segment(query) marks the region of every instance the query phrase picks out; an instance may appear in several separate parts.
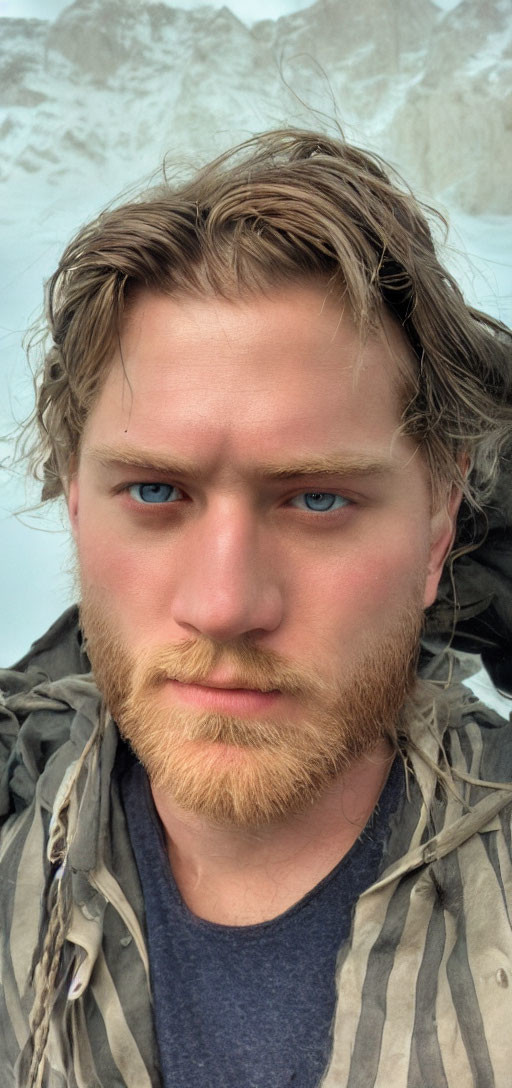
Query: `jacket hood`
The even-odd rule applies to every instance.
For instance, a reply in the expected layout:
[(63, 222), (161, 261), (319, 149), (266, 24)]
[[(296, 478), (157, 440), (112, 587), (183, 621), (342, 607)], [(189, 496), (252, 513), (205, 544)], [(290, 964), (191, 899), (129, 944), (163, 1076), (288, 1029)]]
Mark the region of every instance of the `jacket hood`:
[(496, 688), (503, 693), (512, 696), (512, 450), (503, 460), (492, 496), (481, 515), (474, 517), (466, 502), (462, 504), (458, 517), (455, 549), (466, 546), (473, 539), (482, 541), (476, 548), (445, 567), (435, 604), (427, 611), (423, 645), (430, 654), (437, 655), (449, 647), (460, 652), (479, 655)]

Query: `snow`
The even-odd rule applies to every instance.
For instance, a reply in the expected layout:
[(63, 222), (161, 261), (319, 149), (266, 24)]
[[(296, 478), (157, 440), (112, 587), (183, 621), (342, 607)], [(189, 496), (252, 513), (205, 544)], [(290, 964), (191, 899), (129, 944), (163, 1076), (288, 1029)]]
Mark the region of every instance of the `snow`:
[[(169, 164), (205, 161), (210, 155), (265, 128), (289, 123), (331, 130), (339, 120), (349, 139), (389, 157), (423, 198), (448, 213), (452, 226), (446, 260), (472, 304), (512, 322), (512, 261), (510, 255), (512, 200), (509, 179), (511, 129), (505, 112), (512, 76), (508, 52), (512, 38), (512, 9), (500, 0), (436, 5), (427, 0), (326, 0), (264, 23), (216, 6), (189, 11), (155, 3), (125, 5), (118, 0), (77, 0), (55, 18), (56, 6), (37, 5), (38, 14), (53, 21), (0, 18), (4, 60), (0, 68), (0, 225), (2, 244), (0, 311), (0, 365), (7, 396), (0, 407), (1, 431), (7, 435), (31, 408), (32, 384), (20, 343), (42, 302), (42, 287), (72, 232), (118, 194), (140, 187), (168, 154)], [(3, 607), (0, 647), (2, 661), (14, 661), (74, 597), (71, 550), (63, 516), (57, 511), (13, 516), (12, 511), (38, 500), (33, 490), (26, 498), (23, 477), (6, 469), (2, 498), (2, 558), (0, 591)], [(23, 9), (4, 3), (0, 16)]]

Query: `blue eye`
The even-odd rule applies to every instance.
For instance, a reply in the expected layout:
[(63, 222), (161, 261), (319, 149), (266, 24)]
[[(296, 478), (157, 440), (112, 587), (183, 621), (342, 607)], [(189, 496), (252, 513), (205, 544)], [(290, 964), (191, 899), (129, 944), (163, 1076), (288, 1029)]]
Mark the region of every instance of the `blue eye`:
[[(305, 508), (311, 512), (329, 512), (334, 508), (338, 509), (349, 504), (350, 501), (342, 496), (331, 493), (317, 492), (304, 492), (297, 496), (292, 500), (292, 504), (304, 498), (307, 504)], [(333, 506), (337, 501), (338, 507)], [(299, 508), (304, 509), (304, 507)]]
[(142, 483), (132, 485), (128, 488), (128, 492), (135, 501), (141, 504), (164, 504), (177, 499), (171, 499), (173, 492), (177, 492), (181, 495), (178, 488), (168, 484), (160, 483)]

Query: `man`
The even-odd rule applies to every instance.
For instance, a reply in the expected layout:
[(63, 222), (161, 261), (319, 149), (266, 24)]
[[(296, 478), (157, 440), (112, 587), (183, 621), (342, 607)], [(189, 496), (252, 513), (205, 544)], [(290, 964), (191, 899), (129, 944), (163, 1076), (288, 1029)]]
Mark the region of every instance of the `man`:
[[(478, 652), (503, 690), (511, 685), (510, 501), (506, 454), (512, 419), (512, 371), (507, 330), (469, 308), (436, 257), (424, 214), (374, 157), (316, 133), (269, 133), (213, 163), (179, 188), (164, 188), (102, 216), (71, 242), (49, 287), (48, 318), (52, 341), (39, 387), (35, 463), (43, 466), (43, 499), (65, 495), (76, 547), (81, 605), (65, 615), (13, 670), (4, 672), (1, 891), (3, 941), (0, 1084), (60, 1088), (184, 1086), (505, 1088), (510, 1083), (512, 987), (510, 820), (512, 801), (511, 727), (459, 685), (464, 671), (454, 648)], [(487, 537), (475, 513), (487, 505)]]

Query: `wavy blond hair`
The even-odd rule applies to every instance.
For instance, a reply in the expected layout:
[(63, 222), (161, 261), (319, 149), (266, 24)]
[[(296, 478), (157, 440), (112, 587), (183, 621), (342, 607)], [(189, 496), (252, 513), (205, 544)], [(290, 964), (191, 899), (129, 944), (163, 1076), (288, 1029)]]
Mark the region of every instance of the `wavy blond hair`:
[[(363, 337), (379, 320), (385, 307), (399, 322), (410, 345), (413, 365), (404, 377), (402, 431), (416, 437), (429, 467), (433, 484), (457, 482), (471, 504), (478, 505), (490, 494), (503, 449), (510, 439), (512, 420), (511, 334), (500, 322), (466, 305), (458, 286), (437, 258), (428, 218), (443, 216), (418, 202), (382, 160), (343, 141), (314, 132), (291, 129), (264, 133), (229, 151), (184, 181), (160, 184), (129, 202), (105, 211), (72, 239), (46, 289), (46, 329), (50, 341), (37, 382), (37, 404), (27, 430), (33, 438), (24, 447), (35, 476), (43, 482), (42, 500), (55, 498), (63, 491), (71, 457), (78, 452), (83, 428), (118, 345), (123, 313), (140, 287), (170, 294), (215, 294), (230, 298), (320, 276), (342, 286)], [(463, 450), (471, 467), (466, 479), (459, 469)]]

